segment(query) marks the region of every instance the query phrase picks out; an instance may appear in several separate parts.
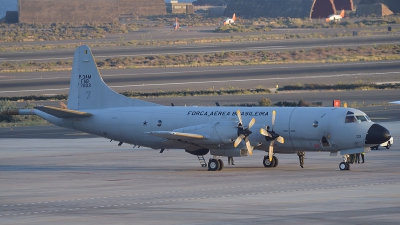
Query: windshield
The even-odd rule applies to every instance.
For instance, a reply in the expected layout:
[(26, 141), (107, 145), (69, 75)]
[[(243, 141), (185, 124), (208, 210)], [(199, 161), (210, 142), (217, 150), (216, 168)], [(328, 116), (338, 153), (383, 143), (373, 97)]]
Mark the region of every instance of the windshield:
[(367, 116), (361, 115), (347, 115), (345, 119), (345, 123), (365, 122), (371, 121), (370, 120)]
[(356, 117), (358, 121), (363, 122), (369, 121), (368, 120), (365, 116), (361, 115), (357, 115)]
[(345, 123), (352, 123), (357, 122), (357, 119), (353, 116), (355, 115), (348, 115), (347, 117), (346, 115)]

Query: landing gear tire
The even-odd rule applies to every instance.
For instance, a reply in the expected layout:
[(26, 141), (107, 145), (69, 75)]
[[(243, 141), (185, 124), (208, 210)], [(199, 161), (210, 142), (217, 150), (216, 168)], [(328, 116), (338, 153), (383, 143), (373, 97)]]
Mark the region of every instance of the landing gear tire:
[(274, 163), (273, 167), (277, 167), (278, 163), (279, 162), (277, 157), (275, 156), (273, 156), (273, 159)]
[(391, 145), (391, 143), (389, 141), (386, 147), (386, 149), (390, 149)]
[(210, 171), (216, 171), (220, 168), (220, 164), (218, 160), (216, 159), (210, 159), (208, 165), (209, 172)]
[(342, 170), (350, 170), (350, 164), (346, 162), (341, 162), (339, 165), (339, 169)]
[(269, 161), (269, 156), (264, 156), (263, 163), (264, 167), (273, 167), (275, 166), (275, 162), (276, 162), (274, 157), (272, 157), (272, 161)]
[(219, 169), (219, 171), (223, 169), (224, 168), (224, 164), (222, 160), (220, 159), (218, 159), (219, 165), (218, 171)]

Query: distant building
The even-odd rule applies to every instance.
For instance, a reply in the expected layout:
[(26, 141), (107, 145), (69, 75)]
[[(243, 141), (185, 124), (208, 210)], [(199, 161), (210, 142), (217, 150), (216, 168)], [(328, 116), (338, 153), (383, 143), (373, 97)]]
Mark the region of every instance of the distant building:
[(19, 15), (18, 11), (7, 11), (6, 14), (5, 21), (8, 23), (18, 23), (19, 21)]
[(234, 13), (240, 17), (254, 18), (259, 17), (269, 17), (273, 18), (280, 17), (303, 18), (326, 18), (330, 15), (337, 14), (337, 10), (353, 10), (354, 8), (353, 0), (278, 0), (236, 0), (234, 1), (229, 1), (225, 12), (225, 16), (230, 16)]
[(335, 7), (337, 11), (340, 11), (344, 9), (344, 10), (353, 11), (354, 9), (354, 5), (353, 0), (333, 0), (334, 2)]
[(24, 23), (33, 23), (37, 22), (44, 23), (81, 23), (104, 22), (108, 23), (118, 20), (120, 16), (144, 16), (165, 14), (166, 12), (164, 0), (19, 0), (19, 22)]
[(193, 5), (195, 14), (203, 14), (207, 15), (211, 17), (222, 17), (224, 14), (225, 8), (226, 10), (226, 5), (224, 6), (220, 6), (202, 5)]
[(372, 15), (379, 16), (383, 16), (390, 15), (394, 13), (400, 13), (400, 1), (398, 0), (361, 0), (358, 5), (357, 8), (357, 15), (361, 16)]
[(190, 3), (178, 3), (178, 1), (174, 0), (172, 0), (168, 3), (166, 3), (166, 9), (167, 13), (180, 14), (194, 14), (194, 9), (192, 4)]
[(373, 4), (362, 4), (358, 5), (357, 10), (357, 12), (356, 10), (358, 16), (376, 16), (380, 17), (385, 16), (392, 15), (393, 13), (387, 6), (381, 3), (377, 3)]

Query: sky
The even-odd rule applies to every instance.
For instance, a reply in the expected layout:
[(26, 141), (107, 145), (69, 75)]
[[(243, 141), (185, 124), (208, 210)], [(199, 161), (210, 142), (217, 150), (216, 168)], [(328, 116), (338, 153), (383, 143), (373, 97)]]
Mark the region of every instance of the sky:
[(18, 0), (0, 0), (0, 19), (4, 18), (6, 15), (6, 11), (18, 11)]

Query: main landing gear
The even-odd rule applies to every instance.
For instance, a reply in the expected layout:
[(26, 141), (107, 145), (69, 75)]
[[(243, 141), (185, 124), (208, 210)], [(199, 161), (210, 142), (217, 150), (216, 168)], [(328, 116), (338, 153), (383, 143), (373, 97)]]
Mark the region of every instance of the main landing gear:
[(209, 160), (208, 166), (208, 170), (211, 171), (215, 171), (219, 170), (219, 171), (223, 169), (224, 165), (223, 161), (221, 159), (217, 159), (213, 158)]
[[(224, 164), (222, 160), (221, 159), (211, 158), (208, 163), (208, 170), (211, 171), (219, 171), (223, 169), (224, 168)], [(278, 158), (275, 156), (272, 157), (272, 161), (269, 161), (269, 157), (267, 154), (263, 159), (263, 163), (264, 167), (274, 167), (278, 166)]]
[(275, 156), (272, 157), (272, 161), (269, 161), (269, 156), (267, 155), (265, 155), (263, 159), (263, 163), (264, 167), (276, 167), (278, 164), (278, 158)]

